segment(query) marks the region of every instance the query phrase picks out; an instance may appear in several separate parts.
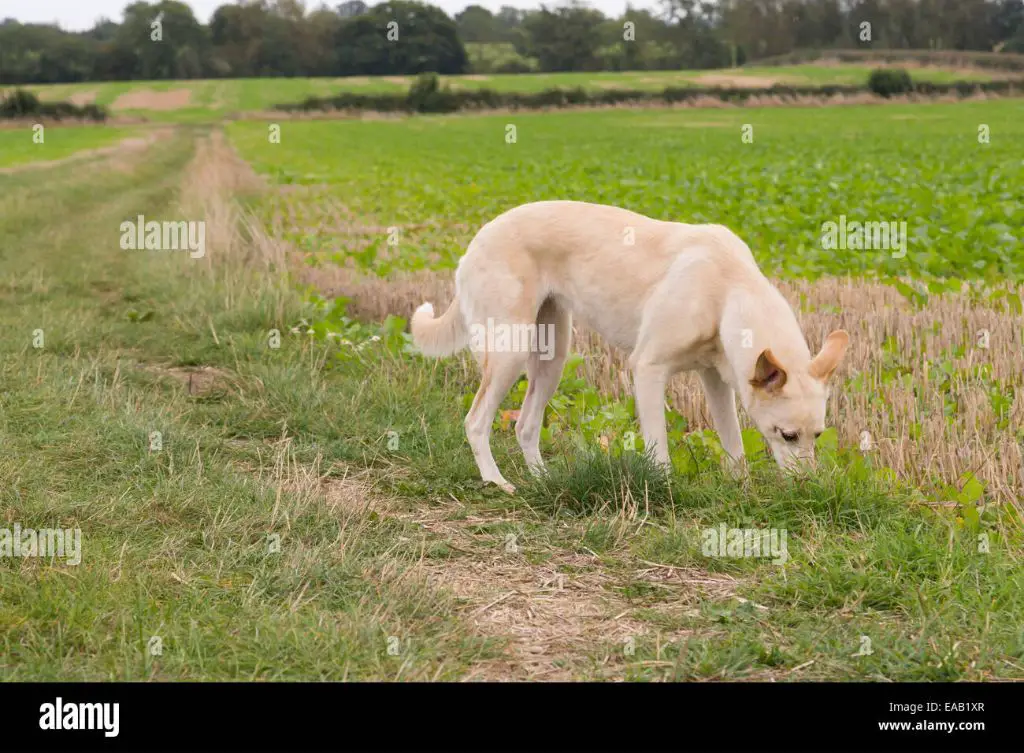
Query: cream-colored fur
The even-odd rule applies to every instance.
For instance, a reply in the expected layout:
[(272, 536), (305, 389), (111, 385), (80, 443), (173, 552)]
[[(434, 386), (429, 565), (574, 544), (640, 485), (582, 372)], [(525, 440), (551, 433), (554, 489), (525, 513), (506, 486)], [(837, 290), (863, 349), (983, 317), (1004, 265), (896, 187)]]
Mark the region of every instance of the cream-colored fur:
[[(813, 359), (790, 306), (759, 270), (745, 242), (721, 225), (693, 225), (655, 220), (621, 208), (569, 201), (544, 201), (516, 207), (483, 226), (471, 242), (456, 271), (456, 298), (444, 314), (435, 319), (431, 303), (422, 304), (410, 322), (414, 342), (426, 356), (444, 356), (471, 345), (482, 367), (482, 383), (464, 423), (482, 478), (513, 491), (494, 463), (489, 444), (491, 426), (501, 401), (525, 368), (530, 382), (515, 431), (530, 469), (543, 467), (538, 441), (545, 406), (556, 389), (569, 348), (572, 315), (579, 316), (611, 343), (629, 351), (636, 396), (636, 407), (645, 442), (660, 463), (669, 464), (663, 397), (669, 377), (681, 370), (698, 370), (721, 443), (735, 464), (744, 458), (734, 395), (768, 441), (779, 464), (785, 467), (813, 458), (814, 438), (824, 427), (827, 379), (842, 358), (849, 339), (844, 331), (832, 332), (821, 352)], [(486, 330), (524, 330), (532, 325), (554, 335), (553, 349), (511, 347), (506, 341), (476, 336)]]

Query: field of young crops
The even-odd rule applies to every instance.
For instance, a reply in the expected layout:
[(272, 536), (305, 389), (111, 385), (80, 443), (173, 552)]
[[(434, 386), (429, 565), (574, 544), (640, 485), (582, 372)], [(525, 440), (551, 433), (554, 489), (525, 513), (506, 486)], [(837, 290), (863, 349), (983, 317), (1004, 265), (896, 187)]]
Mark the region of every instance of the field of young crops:
[[(1009, 100), (986, 103), (856, 108), (598, 112), (573, 112), (458, 118), (418, 118), (394, 122), (284, 123), (280, 145), (269, 143), (265, 123), (238, 122), (228, 128), (245, 157), (279, 183), (303, 189), (271, 197), (266, 216), (300, 247), (326, 254), (341, 252), (375, 273), (453, 265), (481, 224), (521, 202), (546, 199), (573, 199), (614, 204), (666, 220), (724, 223), (745, 238), (766, 270), (777, 275), (811, 278), (825, 274), (872, 274), (1021, 280), (1024, 276), (1020, 231), (1024, 218), (1020, 189), (1024, 174), (1018, 143), (1024, 134), (1024, 104)], [(905, 258), (869, 251), (831, 251), (821, 244), (822, 224), (844, 216), (853, 219), (907, 221), (910, 240)], [(377, 228), (402, 227), (399, 252)], [(987, 143), (978, 142), (982, 125), (991, 133)]]
[(35, 132), (25, 127), (14, 129), (0, 129), (0, 169), (42, 161), (52, 161), (62, 159), (86, 150), (110, 146), (131, 135), (133, 129), (100, 126), (58, 127), (52, 126), (40, 132)]
[[(344, 91), (363, 93), (395, 93), (407, 91), (413, 80), (412, 76), (379, 77), (247, 79), (137, 82), (100, 82), (26, 87), (46, 100), (71, 100), (81, 104), (95, 103), (122, 114), (143, 114), (150, 119), (173, 120), (218, 116), (228, 113), (267, 110), (278, 104), (299, 102), (309, 97), (324, 97)], [(790, 85), (865, 84), (872, 65), (807, 65), (798, 66), (748, 67), (727, 70), (693, 71), (653, 71), (471, 75), (442, 77), (442, 82), (457, 90), (488, 88), (500, 91), (534, 92), (556, 87), (569, 88), (582, 87), (589, 90), (619, 88), (657, 90), (670, 86), (748, 86), (758, 88), (779, 84)], [(915, 80), (935, 82), (990, 80), (1000, 72), (973, 69), (919, 67), (911, 70)]]

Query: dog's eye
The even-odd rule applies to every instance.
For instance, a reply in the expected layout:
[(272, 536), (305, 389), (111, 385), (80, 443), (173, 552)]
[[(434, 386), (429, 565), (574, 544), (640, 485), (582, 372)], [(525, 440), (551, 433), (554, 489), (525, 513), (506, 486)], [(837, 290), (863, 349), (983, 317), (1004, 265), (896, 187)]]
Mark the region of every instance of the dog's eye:
[(780, 430), (780, 434), (785, 441), (790, 442), (794, 442), (798, 440), (799, 434), (798, 432), (793, 432), (791, 433)]

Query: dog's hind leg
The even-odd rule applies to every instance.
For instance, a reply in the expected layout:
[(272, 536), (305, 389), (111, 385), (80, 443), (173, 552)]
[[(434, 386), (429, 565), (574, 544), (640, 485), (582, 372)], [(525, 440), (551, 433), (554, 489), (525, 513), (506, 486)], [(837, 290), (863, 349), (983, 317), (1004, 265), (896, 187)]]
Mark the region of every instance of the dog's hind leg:
[(527, 360), (528, 353), (515, 351), (493, 351), (481, 354), (482, 378), (480, 387), (464, 422), (467, 436), (483, 480), (495, 483), (508, 493), (512, 493), (516, 490), (502, 475), (494, 462), (489, 443), (493, 420), (503, 399), (520, 375)]
[(558, 386), (571, 341), (571, 313), (561, 308), (551, 299), (547, 299), (538, 310), (536, 347), (531, 350), (527, 364), (528, 387), (516, 426), (516, 434), (529, 469), (535, 474), (544, 467), (539, 448), (540, 435), (545, 408)]

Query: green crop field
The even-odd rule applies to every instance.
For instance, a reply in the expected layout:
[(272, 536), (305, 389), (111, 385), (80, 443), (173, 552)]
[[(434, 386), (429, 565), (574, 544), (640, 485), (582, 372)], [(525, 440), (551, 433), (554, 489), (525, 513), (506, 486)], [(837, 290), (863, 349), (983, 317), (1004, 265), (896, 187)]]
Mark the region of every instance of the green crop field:
[[(387, 255), (381, 242), (362, 251), (364, 265), (379, 271), (453, 265), (480, 224), (527, 200), (574, 199), (614, 204), (663, 219), (726, 224), (747, 239), (759, 261), (774, 274), (807, 277), (829, 274), (923, 274), (1021, 280), (1024, 276), (1019, 230), (1024, 221), (1019, 189), (1024, 177), (1017, 139), (1024, 135), (1022, 103), (1009, 100), (991, 103), (854, 108), (604, 112), (528, 114), (458, 118), (427, 117), (395, 122), (297, 122), (285, 124), (281, 144), (268, 144), (266, 123), (234, 122), (228, 130), (248, 160), (279, 183), (313, 186), (312, 191), (272, 195), (267, 211), (293, 217), (287, 238), (301, 247), (345, 252), (348, 239), (315, 221), (331, 201), (340, 202), (366, 226), (414, 226), (403, 238), (402, 254)], [(854, 252), (838, 255), (820, 246), (821, 224), (843, 215), (907, 220), (912, 236), (906, 259)], [(986, 124), (994, 135), (990, 144), (978, 143), (978, 124)], [(515, 143), (506, 143), (507, 125), (516, 127)], [(743, 125), (750, 124), (752, 143), (742, 140)]]
[(41, 161), (52, 161), (62, 159), (82, 150), (111, 146), (132, 135), (134, 129), (97, 126), (84, 126), (64, 127), (57, 125), (47, 126), (40, 137), (29, 127), (14, 129), (0, 129), (0, 169)]
[[(114, 114), (140, 115), (153, 120), (176, 121), (207, 119), (231, 113), (262, 111), (278, 104), (298, 102), (309, 97), (324, 97), (344, 91), (367, 93), (405, 92), (413, 80), (412, 76), (383, 77), (244, 79), (138, 82), (108, 82), (26, 87), (46, 100), (74, 100), (111, 108)], [(535, 92), (554, 87), (596, 89), (622, 88), (656, 90), (670, 86), (689, 87), (735, 86), (768, 87), (773, 84), (792, 85), (864, 84), (873, 66), (868, 65), (801, 65), (770, 67), (746, 67), (728, 70), (510, 74), (493, 74), (442, 77), (442, 81), (455, 89), (491, 88), (500, 91)], [(937, 82), (990, 80), (994, 75), (991, 71), (930, 67), (911, 69), (915, 80)]]
[[(1, 508), (24, 527), (80, 528), (82, 561), (73, 567), (54, 559), (0, 557), (0, 674), (15, 680), (471, 680), (1024, 680), (1024, 448), (1024, 384), (1022, 99), (943, 103), (796, 108), (642, 109), (313, 121), (171, 123), (144, 148), (0, 178), (0, 350)], [(800, 478), (780, 475), (756, 432), (743, 423), (750, 475), (737, 481), (721, 470), (722, 451), (695, 380), (677, 378), (667, 396), (672, 473), (661, 473), (642, 455), (624, 357), (600, 345), (579, 322), (571, 357), (545, 418), (541, 447), (551, 471), (537, 480), (527, 474), (512, 428), (526, 385), (517, 383), (492, 429), (496, 461), (518, 490), (510, 495), (481, 482), (461, 424), (479, 377), (472, 357), (426, 360), (410, 348), (406, 318), (424, 299), (447, 305), (453, 266), (480, 225), (519, 203), (558, 198), (615, 204), (666, 220), (724, 223), (744, 238), (797, 313), (813, 351), (838, 326), (851, 332), (850, 352), (834, 378), (818, 470)], [(328, 92), (343, 81), (279, 80), (78, 85), (50, 89), (55, 98), (93, 90), (100, 105), (141, 92), (127, 112), (186, 122)], [(205, 223), (206, 254), (125, 249), (121, 224), (138, 217)], [(825, 247), (822, 227), (842, 219), (907, 223), (906, 251)], [(703, 547), (706, 531), (719, 528), (785, 531), (785, 558), (719, 556)], [(44, 162), (124, 138), (117, 128), (50, 128), (32, 157)], [(3, 163), (26, 151), (31, 130), (0, 131)], [(820, 75), (806, 67), (738, 71), (737, 75)], [(532, 87), (536, 78), (492, 77)]]

